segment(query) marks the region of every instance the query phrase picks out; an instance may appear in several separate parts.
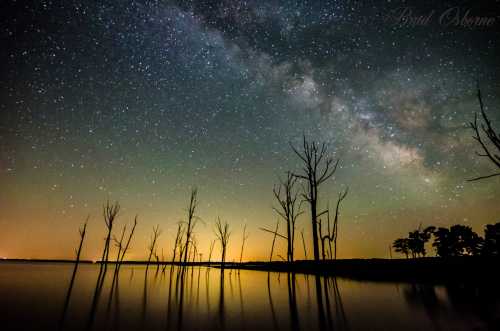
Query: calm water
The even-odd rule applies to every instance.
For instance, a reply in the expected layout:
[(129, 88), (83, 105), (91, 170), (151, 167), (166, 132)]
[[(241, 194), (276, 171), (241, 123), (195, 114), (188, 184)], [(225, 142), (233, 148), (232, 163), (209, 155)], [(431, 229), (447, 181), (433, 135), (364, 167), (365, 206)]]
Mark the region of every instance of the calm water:
[[(457, 330), (498, 330), (500, 325), (500, 309), (498, 292), (485, 284), (474, 286), (459, 284), (451, 286), (437, 286), (421, 284), (364, 282), (342, 279), (252, 271), (233, 271), (194, 267), (183, 270), (166, 268), (165, 273), (152, 266), (146, 275), (144, 266), (122, 266), (117, 284), (112, 291), (113, 265), (108, 270), (107, 277), (93, 310), (92, 306), (99, 266), (82, 265), (77, 276), (70, 302), (65, 314), (63, 328), (67, 330), (221, 330)], [(73, 266), (65, 264), (42, 264), (4, 263), (0, 266), (0, 330), (56, 330), (59, 326)]]

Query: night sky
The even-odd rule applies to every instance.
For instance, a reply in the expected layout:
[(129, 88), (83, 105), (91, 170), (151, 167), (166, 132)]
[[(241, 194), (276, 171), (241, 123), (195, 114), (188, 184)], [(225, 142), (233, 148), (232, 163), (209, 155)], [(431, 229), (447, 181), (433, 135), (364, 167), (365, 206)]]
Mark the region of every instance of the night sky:
[[(102, 204), (108, 199), (122, 203), (116, 231), (139, 214), (139, 223), (129, 258), (144, 258), (151, 228), (158, 223), (163, 230), (159, 246), (169, 256), (177, 222), (185, 218), (190, 189), (198, 186), (200, 204), (198, 214), (202, 219), (195, 230), (201, 252), (207, 254), (210, 241), (214, 239), (213, 226), (216, 215), (229, 222), (232, 229), (228, 260), (238, 258), (243, 224), (250, 230), (246, 259), (267, 259), (272, 237), (258, 227), (272, 227), (276, 220), (272, 190), (278, 176), (301, 167), (289, 144), (300, 144), (303, 133), (310, 139), (327, 142), (332, 155), (342, 160), (334, 179), (322, 186), (320, 206), (333, 205), (340, 191), (350, 187), (340, 216), (339, 257), (388, 257), (391, 241), (422, 225), (445, 226), (457, 223), (470, 225), (481, 234), (484, 224), (500, 221), (500, 178), (468, 183), (467, 179), (496, 171), (488, 161), (473, 155), (478, 149), (467, 126), (479, 109), (475, 94), (478, 81), (493, 125), (500, 129), (500, 13), (498, 1), (476, 1), (449, 3), (430, 1), (310, 1), (178, 1), (119, 1), (97, 4), (93, 1), (42, 1), (26, 2), (2, 1), (0, 12), (0, 257), (41, 258), (72, 258), (80, 224), (91, 215), (83, 258), (96, 259), (102, 248), (105, 229), (101, 214)], [(493, 26), (465, 26), (439, 21), (440, 14), (456, 5), (462, 15), (497, 17)], [(427, 24), (420, 25), (396, 20), (399, 9), (410, 5), (415, 16), (435, 12)], [(311, 238), (307, 213), (299, 218), (298, 228)], [(298, 258), (304, 257), (299, 239), (297, 245)]]

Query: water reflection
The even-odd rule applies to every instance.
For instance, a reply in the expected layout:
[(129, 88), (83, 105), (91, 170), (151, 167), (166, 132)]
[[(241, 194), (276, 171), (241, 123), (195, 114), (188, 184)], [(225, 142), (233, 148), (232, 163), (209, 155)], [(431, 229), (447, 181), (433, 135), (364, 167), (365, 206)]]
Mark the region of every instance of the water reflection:
[(461, 283), (451, 283), (444, 286), (436, 286), (429, 284), (414, 284), (406, 285), (403, 291), (406, 302), (413, 308), (423, 310), (432, 323), (435, 330), (445, 330), (450, 329), (449, 320), (450, 315), (459, 314), (462, 319), (466, 319), (477, 330), (495, 330), (499, 328), (500, 324), (500, 286), (495, 283), (490, 284), (486, 283), (469, 282), (469, 283), (459, 282)]
[[(2, 301), (2, 330), (54, 330), (62, 311), (66, 311), (64, 330), (232, 330), (237, 329), (258, 330), (420, 330), (424, 329), (445, 330), (485, 330), (498, 328), (500, 312), (498, 288), (487, 284), (454, 284), (443, 286), (428, 284), (405, 284), (362, 282), (326, 277), (288, 273), (272, 273), (252, 271), (236, 271), (194, 267), (169, 266), (157, 272), (154, 268), (124, 265), (118, 274), (112, 268), (96, 289), (97, 266), (82, 265), (74, 284), (69, 307), (65, 308), (71, 268), (65, 265), (2, 265), (0, 267), (0, 297)], [(51, 298), (51, 304), (47, 305), (47, 298)]]

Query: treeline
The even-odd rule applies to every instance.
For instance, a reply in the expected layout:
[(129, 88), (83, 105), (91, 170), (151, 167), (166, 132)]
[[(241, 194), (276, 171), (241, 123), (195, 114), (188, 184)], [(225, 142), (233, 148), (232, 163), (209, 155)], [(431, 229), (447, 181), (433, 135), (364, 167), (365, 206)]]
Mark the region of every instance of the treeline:
[(484, 238), (473, 231), (471, 227), (459, 224), (451, 226), (450, 228), (429, 226), (423, 229), (420, 228), (410, 232), (406, 238), (401, 238), (397, 239), (393, 242), (392, 247), (395, 251), (404, 255), (408, 258), (424, 257), (427, 255), (426, 244), (433, 238), (432, 247), (434, 248), (436, 255), (443, 258), (461, 256), (477, 256), (500, 257), (500, 222), (486, 225), (484, 229)]

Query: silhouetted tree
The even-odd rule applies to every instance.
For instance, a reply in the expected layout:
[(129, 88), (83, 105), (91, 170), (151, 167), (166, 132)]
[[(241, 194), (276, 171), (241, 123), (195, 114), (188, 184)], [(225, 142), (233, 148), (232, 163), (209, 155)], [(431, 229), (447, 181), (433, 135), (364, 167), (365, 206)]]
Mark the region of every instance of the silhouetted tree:
[(208, 259), (209, 264), (211, 262), (211, 258), (212, 256), (213, 250), (216, 240), (213, 240), (210, 245)]
[(117, 237), (113, 236), (113, 240), (118, 250), (117, 253), (115, 270), (118, 265), (123, 247), (123, 242), (126, 230), (126, 225), (124, 225), (123, 228), (119, 241)]
[[(500, 136), (493, 128), (490, 120), (485, 112), (480, 90), (478, 87), (477, 96), (479, 103), (481, 115), (482, 123), (478, 124), (478, 117), (475, 113), (474, 122), (470, 122), (470, 127), (474, 130), (474, 134), (473, 138), (478, 142), (483, 152), (481, 153), (476, 152), (477, 155), (481, 157), (486, 157), (499, 171), (500, 169)], [(478, 177), (469, 180), (474, 181), (489, 178), (500, 175), (500, 172), (497, 172), (492, 174)], [(486, 137), (486, 141), (483, 137), (482, 133)]]
[(216, 236), (220, 243), (221, 247), (221, 267), (224, 268), (225, 261), (226, 259), (226, 251), (230, 235), (229, 226), (230, 225), (226, 222), (222, 223), (222, 222), (219, 216), (218, 218), (215, 225), (216, 226), (215, 231)]
[(146, 270), (146, 274), (147, 273), (149, 266), (150, 263), (153, 256), (156, 256), (156, 247), (157, 241), (161, 233), (161, 231), (159, 227), (159, 225), (157, 225), (157, 226), (153, 228), (153, 232), (151, 237), (151, 241), (148, 247), (149, 254), (147, 262)]
[(339, 161), (334, 162), (333, 158), (327, 156), (327, 146), (324, 142), (320, 147), (316, 142), (307, 142), (304, 134), (303, 139), (303, 147), (302, 151), (298, 151), (292, 144), (291, 146), (296, 155), (303, 161), (303, 173), (293, 175), (304, 180), (307, 182), (307, 187), (303, 195), (304, 200), (308, 202), (310, 206), (312, 230), (314, 259), (315, 261), (319, 261), (320, 257), (318, 237), (318, 195), (320, 185), (333, 176), (337, 168)]
[(62, 331), (64, 323), (72, 292), (80, 260), (81, 252), (83, 244), (86, 234), (86, 230), (88, 222), (90, 216), (88, 216), (82, 228), (79, 229), (80, 241), (78, 248), (76, 251), (76, 256), (75, 263), (73, 271), (68, 289), (65, 301), (63, 308), (63, 311), (60, 323), (60, 328)]
[(245, 243), (248, 238), (249, 235), (246, 232), (246, 223), (244, 226), (242, 238), (242, 243), (240, 255), (240, 262), (241, 264), (242, 260), (244, 248)]
[(296, 183), (298, 178), (288, 171), (286, 180), (280, 180), (280, 184), (274, 187), (273, 190), (274, 195), (279, 204), (279, 208), (273, 208), (278, 215), (285, 221), (287, 233), (286, 237), (287, 243), (287, 261), (293, 262), (294, 256), (295, 222), (302, 212), (300, 210), (300, 204), (297, 204), (298, 194), (294, 189)]
[(435, 226), (430, 226), (422, 230), (418, 229), (409, 233), (408, 237), (409, 241), (408, 243), (410, 252), (412, 253), (412, 257), (422, 256), (425, 257), (426, 253), (425, 245), (430, 239), (432, 234), (435, 230)]
[(112, 280), (111, 287), (108, 304), (108, 310), (110, 309), (111, 299), (116, 286), (118, 282), (118, 275), (126, 253), (129, 249), (131, 240), (134, 234), (137, 223), (137, 216), (134, 217), (134, 223), (127, 240), (124, 246), (123, 241), (126, 230), (126, 226), (124, 226), (121, 238), (118, 240), (114, 238), (115, 243), (118, 248), (118, 252), (116, 261), (115, 268)]
[(303, 257), (307, 260), (308, 255), (307, 254), (307, 250), (305, 242), (304, 234), (304, 230), (302, 228), (301, 233), (301, 237), (303, 246), (304, 254), (305, 257)]
[[(322, 223), (322, 219), (319, 220), (319, 231), (322, 247), (321, 245), (323, 259), (326, 259), (327, 254), (329, 259), (335, 258), (336, 260), (337, 252), (338, 224), (340, 207), (341, 202), (347, 197), (348, 189), (345, 190), (347, 191), (339, 193), (335, 211), (335, 217), (332, 225), (331, 225), (329, 208), (325, 211), (327, 216), (327, 233), (323, 235)], [(325, 242), (328, 242), (328, 247), (325, 247)], [(332, 242), (333, 244), (333, 250), (332, 247)]]
[[(338, 225), (340, 206), (341, 202), (345, 199), (348, 193), (348, 189), (347, 187), (344, 193), (339, 193), (339, 197), (337, 201), (335, 215), (333, 227), (332, 232), (333, 236), (334, 250), (334, 259), (337, 259), (337, 241), (339, 230), (339, 225)], [(332, 252), (331, 242), (330, 240), (330, 256)]]
[(409, 246), (409, 239), (407, 238), (399, 238), (394, 241), (392, 246), (395, 250), (397, 252), (403, 254), (408, 258), (409, 256), (410, 251)]
[(500, 257), (500, 222), (494, 224), (490, 224), (486, 225), (484, 232), (484, 241), (481, 253), (486, 256), (493, 256)]
[(126, 243), (123, 248), (121, 254), (119, 266), (123, 263), (124, 258), (128, 250), (129, 250), (131, 241), (134, 234), (137, 223), (137, 216), (138, 218), (137, 214), (134, 219), (134, 223)]
[(183, 249), (184, 257), (183, 262), (186, 263), (188, 259), (189, 247), (191, 241), (191, 237), (195, 226), (197, 222), (198, 218), (195, 214), (196, 208), (198, 203), (197, 198), (197, 189), (193, 188), (191, 192), (190, 201), (188, 208), (188, 218), (186, 222), (186, 226), (185, 233), (186, 234), (184, 250)]
[[(177, 250), (179, 250), (180, 252), (182, 245), (182, 239), (184, 235), (184, 231), (183, 224), (184, 223), (180, 222), (177, 227), (176, 236), (174, 244), (172, 260), (174, 263), (177, 255)], [(179, 254), (180, 258), (179, 259), (179, 263), (181, 260), (181, 255), (183, 254)]]
[(113, 226), (120, 209), (120, 205), (116, 201), (114, 205), (110, 205), (108, 200), (106, 204), (103, 208), (103, 215), (106, 226), (108, 231), (106, 236), (105, 243), (101, 260), (100, 271), (98, 277), (98, 287), (102, 286), (102, 281), (103, 283), (107, 270), (107, 265), (109, 260), (110, 244), (112, 236), (112, 232)]
[(272, 243), (270, 255), (270, 261), (272, 261), (273, 254), (275, 245), (276, 238), (278, 237), (285, 240), (288, 240), (286, 236), (281, 235), (278, 230), (280, 220), (278, 219), (276, 224), (276, 228), (274, 231), (264, 228), (259, 228), (260, 230), (271, 233), (273, 234), (273, 238)]
[(113, 226), (120, 209), (120, 205), (116, 201), (114, 205), (109, 204), (109, 199), (103, 207), (103, 215), (105, 223), (107, 230), (107, 235), (105, 240), (105, 244), (103, 250), (98, 277), (97, 279), (91, 306), (91, 310), (87, 324), (87, 329), (91, 329), (95, 316), (100, 295), (104, 282), (107, 270), (107, 266), (109, 258), (110, 245), (112, 233)]
[(266, 232), (272, 233), (273, 234), (272, 247), (271, 245), (270, 256), (269, 261), (271, 262), (272, 261), (275, 244), (276, 238), (278, 236), (284, 239), (286, 239), (287, 238), (279, 234), (278, 230), (279, 228), (279, 224), (280, 220), (278, 218), (276, 225), (276, 229), (273, 231), (269, 230), (265, 228), (258, 228)]
[(435, 239), (433, 245), (436, 249), (437, 254), (442, 257), (450, 257), (468, 255), (474, 255), (478, 253), (481, 246), (481, 239), (477, 234), (472, 231), (471, 227), (462, 225), (454, 225), (450, 227), (450, 229), (439, 227), (434, 233)]

